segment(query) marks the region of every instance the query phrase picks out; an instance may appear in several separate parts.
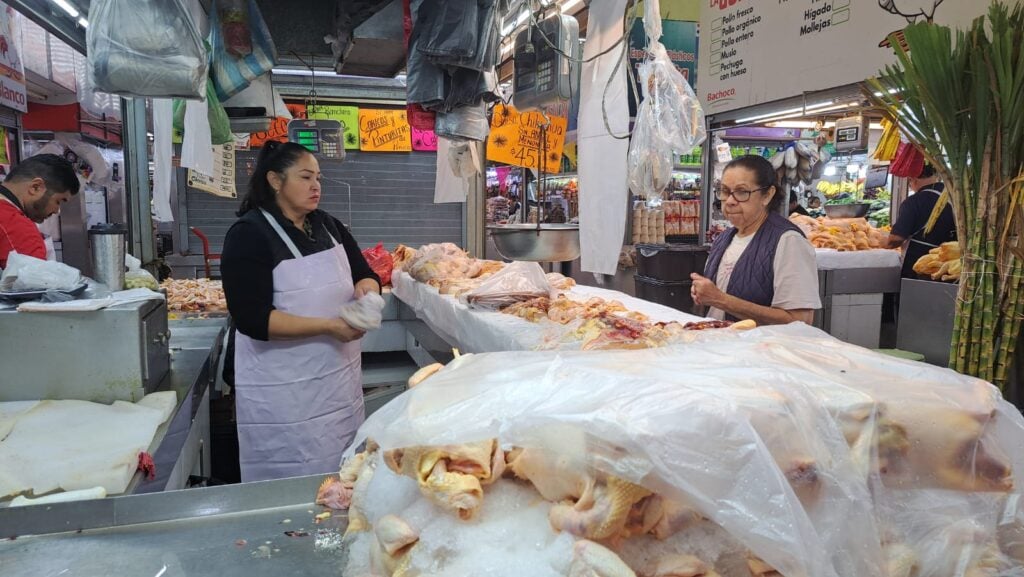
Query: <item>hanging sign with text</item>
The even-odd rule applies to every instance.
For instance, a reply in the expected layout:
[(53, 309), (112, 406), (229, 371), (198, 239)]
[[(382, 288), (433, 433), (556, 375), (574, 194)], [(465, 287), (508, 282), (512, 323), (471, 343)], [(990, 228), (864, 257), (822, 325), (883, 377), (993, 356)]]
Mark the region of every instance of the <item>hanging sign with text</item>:
[[(498, 103), (494, 108), (488, 140), (486, 158), (491, 161), (537, 169), (540, 150), (541, 127), (544, 122), (544, 116), (539, 112), (520, 113), (512, 106)], [(545, 172), (550, 173), (560, 172), (563, 151), (568, 123), (566, 118), (557, 116), (547, 116), (550, 123), (546, 130), (546, 138), (543, 167)]]
[(359, 150), (359, 108), (355, 106), (323, 105), (318, 105), (314, 106), (309, 106), (307, 110), (309, 119), (324, 119), (335, 120), (341, 123), (343, 128), (344, 149), (349, 150)]
[(359, 109), (359, 130), (360, 150), (372, 152), (408, 152), (412, 150), (411, 127), (408, 122), (405, 109), (392, 110)]

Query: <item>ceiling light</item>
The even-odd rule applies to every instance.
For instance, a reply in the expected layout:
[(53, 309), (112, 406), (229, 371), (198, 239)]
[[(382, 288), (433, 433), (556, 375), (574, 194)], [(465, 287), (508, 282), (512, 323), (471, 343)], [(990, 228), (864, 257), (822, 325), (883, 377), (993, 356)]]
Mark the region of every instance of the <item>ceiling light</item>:
[(579, 5), (582, 4), (583, 0), (568, 0), (563, 4), (561, 5), (560, 10), (562, 14), (568, 13)]
[(869, 129), (874, 130), (882, 130), (883, 126), (879, 123), (870, 123), (869, 125)]
[[(813, 107), (809, 106), (808, 107), (799, 109), (792, 109), (775, 113), (769, 116), (765, 116), (753, 117), (749, 119), (736, 121), (741, 124), (747, 121), (755, 120), (759, 120), (765, 123), (789, 119), (797, 118), (805, 116), (805, 111), (809, 111)], [(824, 112), (846, 108), (856, 107), (859, 104), (855, 103), (833, 104), (829, 103), (813, 105), (815, 112)]]
[(88, 21), (83, 17), (84, 18), (79, 18), (78, 23), (81, 27), (86, 28), (88, 27)]
[(67, 14), (73, 18), (78, 18), (80, 14), (79, 11), (66, 0), (51, 0), (56, 4), (64, 10)]

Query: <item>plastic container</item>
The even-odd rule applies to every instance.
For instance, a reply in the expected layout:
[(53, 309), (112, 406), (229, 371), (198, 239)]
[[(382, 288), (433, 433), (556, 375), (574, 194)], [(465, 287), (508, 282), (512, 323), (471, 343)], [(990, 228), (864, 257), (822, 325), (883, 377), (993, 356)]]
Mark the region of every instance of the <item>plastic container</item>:
[(692, 282), (688, 280), (671, 282), (647, 277), (638, 274), (634, 276), (636, 294), (638, 298), (673, 308), (687, 313), (694, 314), (694, 305), (691, 294)]
[(694, 272), (703, 273), (708, 254), (708, 247), (696, 245), (665, 245), (639, 244), (636, 247), (637, 259), (637, 277), (645, 277), (649, 279), (670, 282), (691, 281), (690, 274)]

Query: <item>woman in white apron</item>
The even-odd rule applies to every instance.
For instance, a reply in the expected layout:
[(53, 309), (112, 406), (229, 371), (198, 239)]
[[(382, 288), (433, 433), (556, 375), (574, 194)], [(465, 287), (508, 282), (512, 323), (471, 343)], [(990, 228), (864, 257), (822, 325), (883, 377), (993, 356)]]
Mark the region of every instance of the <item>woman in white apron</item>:
[(221, 270), (228, 307), (236, 327), (234, 360), (236, 412), (242, 482), (336, 472), (342, 455), (364, 418), (359, 340), (364, 334), (346, 324), (337, 313), (343, 304), (366, 293), (380, 290), (379, 280), (364, 259), (354, 239), (343, 224), (318, 208), (321, 194), (319, 165), (315, 157), (299, 144), (268, 142), (261, 151), (236, 223), (228, 231), (222, 253)]

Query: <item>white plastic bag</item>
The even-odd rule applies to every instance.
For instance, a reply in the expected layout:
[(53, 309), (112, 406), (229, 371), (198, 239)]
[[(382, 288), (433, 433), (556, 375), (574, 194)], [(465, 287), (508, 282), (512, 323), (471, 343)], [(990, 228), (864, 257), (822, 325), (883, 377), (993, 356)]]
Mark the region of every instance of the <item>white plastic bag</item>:
[(659, 198), (671, 181), (672, 177), (673, 161), (671, 145), (662, 140), (657, 134), (656, 119), (652, 102), (649, 98), (640, 102), (628, 153), (628, 179), (631, 191), (637, 195), (641, 195), (649, 199)]
[(82, 286), (83, 278), (79, 270), (59, 262), (53, 261), (48, 261), (12, 252), (8, 258), (8, 265), (0, 278), (0, 288), (7, 291), (24, 291), (48, 289), (57, 290), (69, 290)]
[(125, 263), (127, 270), (125, 274), (124, 281), (125, 289), (131, 289), (146, 288), (155, 291), (159, 291), (159, 284), (156, 278), (150, 273), (141, 267), (141, 261), (129, 254), (125, 254)]
[(358, 299), (353, 300), (342, 306), (339, 314), (342, 319), (353, 328), (364, 331), (374, 330), (380, 328), (382, 321), (382, 312), (385, 306), (385, 302), (379, 294), (371, 292)]
[(502, 270), (485, 281), (476, 289), (466, 295), (467, 302), (473, 307), (497, 310), (509, 305), (542, 296), (552, 296), (552, 290), (544, 272), (538, 263), (517, 261), (508, 265)]
[(93, 90), (130, 97), (173, 97), (195, 99), (204, 99), (208, 66), (207, 52), (187, 4), (182, 0), (94, 0), (90, 5), (87, 30), (88, 80)]

